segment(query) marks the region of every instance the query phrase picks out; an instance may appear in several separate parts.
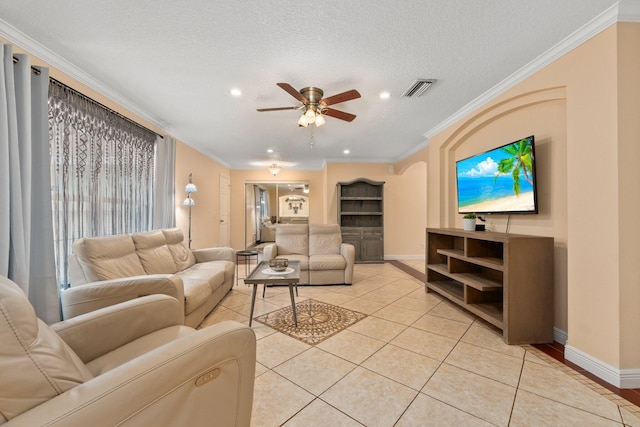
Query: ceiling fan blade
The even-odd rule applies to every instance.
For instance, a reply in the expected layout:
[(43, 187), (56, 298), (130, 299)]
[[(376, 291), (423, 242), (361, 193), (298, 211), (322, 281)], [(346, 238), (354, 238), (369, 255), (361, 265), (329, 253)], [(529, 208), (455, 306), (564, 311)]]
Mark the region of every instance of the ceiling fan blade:
[(310, 102), (298, 91), (289, 84), (287, 83), (277, 83), (277, 85), (299, 101), (306, 105)]
[(336, 104), (354, 99), (360, 98), (361, 96), (357, 90), (354, 89), (325, 98), (320, 101), (320, 105), (325, 106)]
[(330, 108), (323, 108), (322, 110), (322, 114), (329, 116), (346, 121), (350, 122), (354, 120), (356, 117), (356, 115), (341, 111)]
[(299, 108), (297, 107), (277, 107), (275, 108), (267, 108), (257, 109), (258, 112), (281, 111), (282, 110), (295, 110)]

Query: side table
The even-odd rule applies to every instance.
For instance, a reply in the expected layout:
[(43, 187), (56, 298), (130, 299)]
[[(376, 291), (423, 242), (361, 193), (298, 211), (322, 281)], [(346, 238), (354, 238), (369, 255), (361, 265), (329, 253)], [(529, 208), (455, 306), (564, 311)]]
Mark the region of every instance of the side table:
[(249, 276), (251, 269), (251, 261), (252, 257), (255, 257), (256, 265), (258, 264), (258, 250), (241, 250), (236, 252), (236, 286), (239, 281), (239, 276), (238, 272), (239, 266), (239, 260), (241, 256), (244, 260), (245, 268), (245, 277)]

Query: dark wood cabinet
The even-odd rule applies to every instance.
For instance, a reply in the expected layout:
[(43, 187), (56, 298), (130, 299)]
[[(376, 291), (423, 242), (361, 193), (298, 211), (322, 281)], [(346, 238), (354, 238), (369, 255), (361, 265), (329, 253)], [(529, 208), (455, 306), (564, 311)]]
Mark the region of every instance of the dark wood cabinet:
[(355, 263), (380, 263), (384, 261), (384, 236), (383, 229), (384, 225), (383, 210), (383, 188), (384, 182), (373, 181), (365, 178), (362, 178), (347, 182), (341, 182), (337, 183), (338, 209), (338, 222), (341, 227), (343, 242), (353, 244), (356, 251)]

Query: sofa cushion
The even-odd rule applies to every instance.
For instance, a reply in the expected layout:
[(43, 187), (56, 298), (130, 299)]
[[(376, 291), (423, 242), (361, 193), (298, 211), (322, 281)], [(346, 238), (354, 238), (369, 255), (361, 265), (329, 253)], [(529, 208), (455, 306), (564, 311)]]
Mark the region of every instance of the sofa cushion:
[(319, 254), (340, 254), (340, 247), (342, 240), (340, 226), (336, 224), (323, 224), (321, 225), (313, 224), (309, 226), (309, 255), (311, 256)]
[(185, 315), (189, 314), (203, 304), (210, 297), (213, 292), (210, 284), (209, 283), (209, 277), (204, 277), (201, 275), (190, 275), (187, 271), (176, 273), (183, 279), (185, 306)]
[(8, 420), (92, 378), (91, 374), (78, 357), (60, 337), (43, 322), (39, 320), (24, 293), (17, 285), (8, 279), (0, 276), (0, 365), (2, 369), (2, 380), (0, 387), (0, 412)]
[(309, 257), (305, 255), (290, 254), (288, 255), (280, 255), (276, 256), (276, 258), (281, 259), (286, 259), (290, 261), (299, 261), (300, 263), (300, 271), (304, 271), (309, 269)]
[(185, 309), (185, 314), (191, 313), (203, 304), (225, 281), (225, 272), (227, 268), (228, 262), (224, 261), (210, 261), (196, 264), (186, 270), (176, 273), (183, 281), (184, 287)]
[(347, 262), (343, 256), (339, 254), (321, 254), (319, 255), (314, 255), (309, 257), (309, 270), (315, 271), (320, 270), (343, 270), (347, 267)]
[(132, 238), (139, 258), (147, 274), (171, 274), (178, 271), (172, 255), (167, 245), (164, 233), (160, 230), (154, 230), (154, 231), (132, 234)]
[(178, 228), (174, 228), (170, 229), (163, 229), (162, 232), (165, 237), (167, 245), (170, 251), (177, 269), (177, 271), (181, 271), (193, 266), (196, 262), (195, 257), (184, 241), (184, 236), (182, 230)]
[(309, 226), (306, 224), (282, 224), (277, 227), (275, 240), (278, 248), (278, 254), (281, 255), (296, 254), (308, 256), (309, 254)]
[(113, 236), (90, 237), (79, 239), (73, 243), (73, 251), (76, 255), (85, 274), (89, 281), (97, 281), (144, 275), (148, 273), (146, 273), (136, 252), (134, 243), (130, 235), (115, 235)]

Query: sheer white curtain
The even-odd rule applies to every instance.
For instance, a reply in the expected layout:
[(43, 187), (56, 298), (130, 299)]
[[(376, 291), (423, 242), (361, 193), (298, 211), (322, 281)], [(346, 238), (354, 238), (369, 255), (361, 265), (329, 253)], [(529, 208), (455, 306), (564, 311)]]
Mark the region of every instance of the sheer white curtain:
[(82, 237), (108, 235), (144, 231), (152, 229), (156, 134), (136, 124), (59, 82), (52, 80), (49, 86), (49, 117), (51, 152), (51, 173), (56, 263), (60, 285), (68, 285), (68, 257), (73, 242)]
[(156, 142), (156, 160), (153, 228), (155, 229), (175, 227), (175, 170), (176, 148), (176, 139), (166, 134), (163, 139), (158, 135)]
[(0, 43), (2, 66), (0, 70), (0, 274), (13, 280), (25, 291), (40, 318), (49, 323), (59, 320), (58, 290), (55, 272), (50, 183), (47, 107), (48, 68), (38, 68), (39, 74), (32, 71), (28, 55), (15, 55), (17, 62), (13, 61), (12, 46)]

